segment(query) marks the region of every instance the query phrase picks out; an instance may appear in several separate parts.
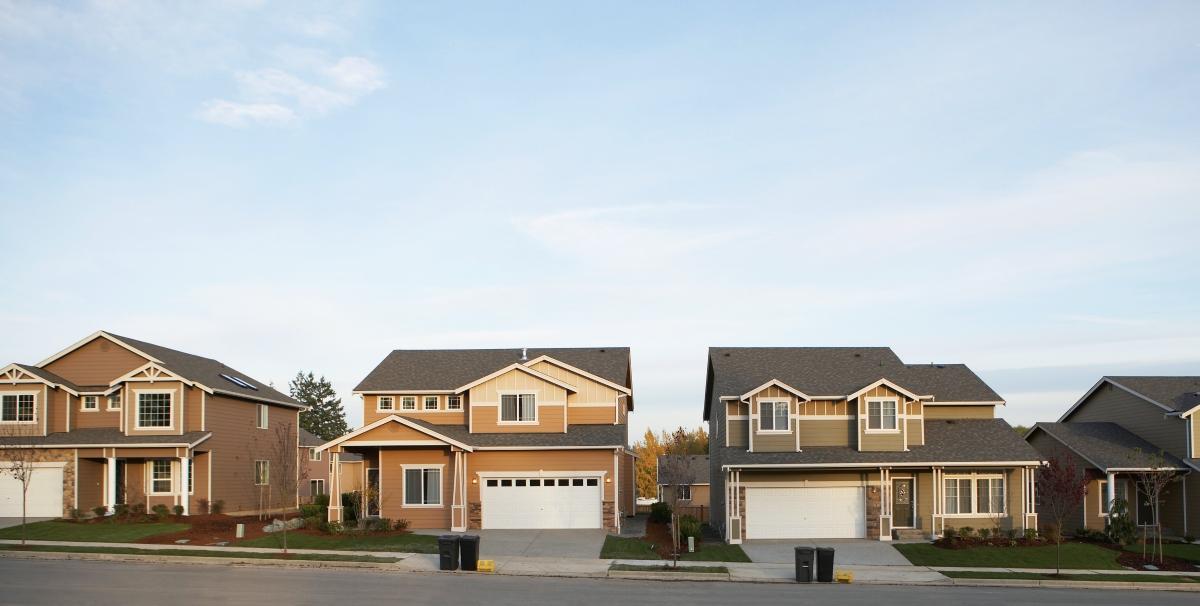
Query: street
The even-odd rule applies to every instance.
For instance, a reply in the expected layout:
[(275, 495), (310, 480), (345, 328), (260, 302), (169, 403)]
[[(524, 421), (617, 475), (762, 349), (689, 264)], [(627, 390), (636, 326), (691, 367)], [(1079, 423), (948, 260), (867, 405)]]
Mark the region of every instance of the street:
[(293, 604), (334, 604), (347, 602), (381, 604), (475, 604), (529, 606), (543, 604), (582, 606), (593, 604), (633, 603), (650, 599), (657, 603), (700, 605), (807, 603), (899, 606), (937, 603), (1006, 604), (1085, 604), (1097, 606), (1152, 602), (1159, 606), (1196, 603), (1196, 594), (1168, 592), (893, 586), (799, 586), (787, 584), (703, 583), (435, 574), (389, 573), (375, 571), (141, 564), (121, 562), (5, 559), (0, 559), (0, 604), (176, 604), (180, 605)]

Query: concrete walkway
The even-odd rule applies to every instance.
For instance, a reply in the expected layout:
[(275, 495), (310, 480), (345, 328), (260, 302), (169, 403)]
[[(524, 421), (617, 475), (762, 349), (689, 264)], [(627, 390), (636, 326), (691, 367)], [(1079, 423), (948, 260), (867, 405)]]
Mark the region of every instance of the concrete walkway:
[(910, 566), (910, 562), (889, 543), (875, 540), (851, 539), (825, 539), (817, 541), (803, 540), (747, 540), (740, 546), (754, 563), (795, 565), (795, 548), (800, 546), (817, 547), (831, 547), (835, 549), (835, 564), (839, 566)]
[(481, 552), (495, 556), (505, 556), (591, 559), (599, 556), (607, 533), (601, 529), (586, 529), (564, 530), (475, 530), (468, 533), (449, 533), (445, 531), (416, 530), (415, 533), (428, 535), (459, 534), (469, 534), (479, 536)]

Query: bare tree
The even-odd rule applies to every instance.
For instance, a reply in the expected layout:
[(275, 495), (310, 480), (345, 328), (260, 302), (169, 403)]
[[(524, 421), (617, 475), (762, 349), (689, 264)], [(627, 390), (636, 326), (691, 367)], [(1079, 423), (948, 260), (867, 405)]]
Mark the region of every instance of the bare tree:
[(307, 477), (307, 465), (300, 466), (300, 451), (298, 447), (296, 425), (290, 422), (276, 424), (268, 448), (270, 459), (278, 467), (272, 470), (268, 488), (274, 488), (275, 501), (271, 504), (277, 505), (280, 510), (283, 523), (280, 531), (282, 552), (287, 554), (287, 528), (288, 514), (298, 506), (298, 490), (302, 477)]
[(1151, 537), (1151, 558), (1157, 553), (1159, 564), (1163, 562), (1162, 532), (1160, 510), (1162, 497), (1167, 488), (1176, 476), (1176, 471), (1168, 466), (1165, 455), (1161, 452), (1149, 454), (1138, 451), (1134, 457), (1136, 466), (1142, 470), (1133, 473), (1138, 491), (1142, 498), (1146, 499), (1150, 507), (1152, 517), (1151, 524), (1140, 524), (1143, 528), (1143, 558), (1146, 558), (1147, 533), (1150, 527), (1154, 528), (1154, 537)]
[(27, 494), (32, 481), (38, 456), (34, 436), (28, 435), (18, 426), (7, 425), (0, 427), (0, 435), (6, 447), (3, 451), (3, 456), (6, 461), (3, 467), (0, 467), (0, 474), (7, 475), (15, 479), (21, 484), (22, 497), (22, 519), (21, 544), (25, 546), (27, 535)]
[(1088, 479), (1085, 473), (1079, 470), (1072, 457), (1061, 452), (1050, 458), (1047, 465), (1039, 469), (1036, 480), (1037, 502), (1039, 513), (1045, 513), (1053, 520), (1054, 530), (1052, 537), (1055, 541), (1057, 549), (1056, 575), (1061, 574), (1061, 545), (1064, 525), (1068, 516), (1078, 508), (1086, 496)]
[(671, 516), (670, 520), (674, 562), (676, 567), (681, 551), (680, 518), (678, 507), (678, 502), (682, 496), (683, 487), (693, 485), (695, 479), (689, 456), (684, 454), (668, 454), (659, 458), (659, 481), (667, 486), (669, 495), (664, 493), (664, 497), (668, 497), (671, 508)]

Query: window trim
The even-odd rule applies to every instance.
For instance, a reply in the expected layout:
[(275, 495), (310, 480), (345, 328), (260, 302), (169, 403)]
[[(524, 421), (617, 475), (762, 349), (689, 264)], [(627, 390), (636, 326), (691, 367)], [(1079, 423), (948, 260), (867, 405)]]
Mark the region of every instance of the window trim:
[[(168, 459), (152, 459), (148, 467), (149, 481), (149, 489), (146, 493), (150, 496), (173, 495), (175, 492), (175, 467), (172, 460)], [(155, 478), (155, 467), (160, 463), (166, 463), (168, 474), (166, 478)], [(168, 491), (160, 491), (156, 490), (156, 482), (167, 481), (169, 486)]]
[[(416, 396), (410, 395), (401, 396), (401, 405), (400, 410), (405, 411), (413, 411), (417, 410), (417, 400)], [(411, 407), (408, 405), (411, 401)]]
[[(444, 496), (445, 464), (401, 464), (402, 480), (401, 484), (402, 498), (401, 502), (403, 508), (441, 509), (445, 507), (444, 502)], [(419, 470), (423, 471), (438, 470), (438, 489), (437, 493), (438, 503), (434, 504), (423, 503), (415, 504), (407, 502), (408, 490), (407, 473), (411, 470)], [(424, 473), (422, 473), (421, 492), (422, 501), (424, 501), (425, 483)]]
[[(376, 398), (376, 412), (393, 412), (396, 410), (396, 406), (394, 396), (386, 395), (381, 395)], [(388, 403), (388, 407), (383, 407), (383, 403), (386, 399)]]
[[(314, 496), (325, 495), (325, 480), (321, 478), (313, 478), (309, 480), (310, 497)], [(320, 488), (318, 492), (314, 492), (313, 487), (313, 483), (319, 483)]]
[(256, 428), (264, 430), (269, 428), (269, 408), (267, 404), (259, 403), (256, 410)]
[(677, 498), (677, 500), (682, 501), (692, 501), (692, 492), (691, 490), (692, 486), (687, 484), (677, 485), (677, 492), (686, 492), (686, 494), (680, 494)]
[(309, 448), (309, 461), (314, 462), (320, 462), (323, 456), (323, 452), (317, 448)]
[[(446, 411), (459, 411), (463, 410), (463, 396), (457, 394), (447, 395)], [(457, 406), (451, 406), (451, 401), (457, 402)]]
[[(133, 390), (135, 398), (134, 421), (134, 429), (141, 431), (173, 431), (175, 428), (175, 415), (174, 400), (175, 390), (153, 389), (145, 390)], [(167, 394), (169, 397), (169, 412), (170, 424), (167, 426), (145, 426), (141, 424), (141, 417), (140, 412), (142, 404), (140, 396), (144, 394)]]
[[(38, 406), (38, 392), (13, 391), (8, 391), (0, 393), (0, 397), (12, 396), (16, 398), (16, 409), (15, 407), (16, 418), (11, 421), (0, 420), (0, 424), (5, 425), (36, 425), (39, 423)], [(31, 421), (20, 421), (20, 396), (32, 396), (33, 400), (33, 416)], [(2, 400), (0, 400), (0, 407), (2, 407)]]
[[(866, 400), (866, 414), (867, 420), (866, 427), (864, 431), (869, 434), (893, 434), (901, 432), (901, 424), (900, 403), (899, 398), (890, 396), (882, 396), (878, 397), (868, 397)], [(884, 412), (884, 404), (891, 403), (894, 410), (892, 416), (894, 423), (894, 429), (883, 428)], [(880, 428), (871, 428), (871, 417), (870, 408), (873, 403), (880, 403)]]
[[(95, 395), (82, 395), (80, 403), (80, 410), (83, 412), (96, 412), (100, 410), (99, 401), (99, 396)], [(87, 404), (90, 400), (94, 405), (90, 407)]]
[[(440, 410), (440, 397), (436, 395), (426, 395), (422, 397), (422, 404), (421, 411), (436, 411)], [(431, 398), (435, 407), (430, 408), (429, 405)]]
[[(943, 474), (941, 493), (943, 513), (939, 515), (949, 518), (991, 518), (998, 515), (1002, 518), (1009, 518), (1009, 491), (1007, 474), (1003, 472), (973, 472), (967, 473)], [(983, 480), (992, 480), (999, 479), (1004, 493), (1003, 506), (1003, 512), (998, 514), (990, 512), (979, 512), (978, 493), (978, 481)], [(965, 480), (970, 480), (971, 512), (949, 513), (945, 512), (947, 495), (946, 482), (952, 480), (956, 481)]]
[[(773, 434), (788, 434), (792, 433), (791, 422), (790, 400), (786, 398), (764, 398), (758, 400), (758, 433)], [(786, 429), (781, 429), (775, 428), (775, 410), (778, 404), (784, 404), (787, 408), (787, 413), (785, 416), (787, 423)], [(772, 406), (772, 429), (764, 429), (762, 424), (764, 417), (762, 411), (764, 403)]]
[(187, 492), (190, 496), (194, 494), (195, 478), (195, 472), (194, 457), (187, 458), (188, 464), (188, 483)]
[[(108, 411), (120, 411), (123, 407), (123, 400), (121, 390), (107, 396), (106, 409)], [(113, 406), (114, 399), (117, 403), (117, 406)]]
[[(535, 390), (505, 390), (496, 392), (499, 399), (497, 413), (497, 425), (535, 425), (539, 423), (538, 399), (539, 393)], [(518, 398), (517, 405), (517, 412), (518, 420), (507, 421), (503, 419), (504, 406), (503, 401), (504, 396), (515, 396)], [(520, 400), (521, 396), (529, 396), (533, 397), (533, 420), (520, 420)]]
[[(270, 468), (269, 466), (270, 460), (254, 460), (254, 486), (270, 486)], [(263, 464), (263, 470), (265, 473), (260, 474), (260, 464)], [(265, 482), (260, 482), (260, 479), (265, 479)]]

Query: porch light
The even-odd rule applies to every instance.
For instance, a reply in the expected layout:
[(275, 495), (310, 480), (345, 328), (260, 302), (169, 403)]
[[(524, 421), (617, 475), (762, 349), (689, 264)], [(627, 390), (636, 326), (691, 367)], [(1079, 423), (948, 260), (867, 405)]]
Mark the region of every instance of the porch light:
[(612, 479), (610, 478), (606, 478), (606, 483), (611, 483), (612, 481)]
[(473, 478), (471, 481), (472, 484), (478, 484), (478, 480), (477, 478)]

